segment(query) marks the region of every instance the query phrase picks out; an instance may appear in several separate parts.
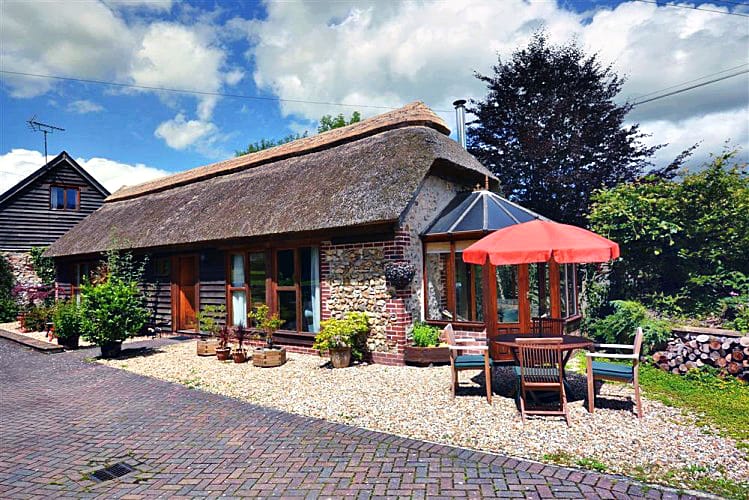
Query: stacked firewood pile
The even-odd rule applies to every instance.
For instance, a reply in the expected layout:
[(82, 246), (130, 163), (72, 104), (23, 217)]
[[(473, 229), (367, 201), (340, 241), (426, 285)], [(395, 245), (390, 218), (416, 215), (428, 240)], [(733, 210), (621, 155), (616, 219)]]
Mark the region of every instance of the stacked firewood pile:
[(653, 362), (663, 370), (678, 374), (684, 374), (690, 369), (708, 366), (719, 369), (723, 373), (738, 377), (749, 382), (749, 336), (738, 337), (720, 336), (715, 336), (703, 334), (690, 338), (682, 338), (678, 337), (670, 341), (666, 350), (653, 354)]

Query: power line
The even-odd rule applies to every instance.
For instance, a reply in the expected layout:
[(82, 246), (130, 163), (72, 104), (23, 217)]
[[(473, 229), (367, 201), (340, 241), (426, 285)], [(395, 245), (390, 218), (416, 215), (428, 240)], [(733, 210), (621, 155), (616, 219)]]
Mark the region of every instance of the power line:
[(749, 69), (747, 69), (742, 71), (714, 79), (701, 83), (687, 87), (651, 98), (639, 101), (632, 103), (632, 107), (657, 100), (684, 92), (724, 80), (737, 76), (744, 74), (749, 73)]
[(745, 14), (736, 12), (726, 12), (718, 10), (702, 8), (697, 6), (693, 6), (677, 4), (669, 3), (659, 3), (655, 0), (633, 0), (639, 2), (653, 4), (660, 7), (671, 7), (696, 10), (708, 12), (721, 14), (738, 16), (745, 17), (749, 17), (749, 14)]
[[(108, 81), (69, 77), (3, 70), (0, 70), (0, 73), (29, 77), (50, 79), (112, 86), (145, 90), (201, 95), (265, 101), (298, 103), (319, 105), (349, 107), (356, 108), (367, 108), (393, 110), (401, 107), (396, 107), (373, 105), (356, 104), (306, 100), (296, 99), (288, 99), (275, 97), (253, 96), (242, 94), (233, 94), (217, 92), (193, 90), (163, 87), (149, 86)], [(436, 109), (433, 111), (444, 112), (452, 112), (449, 110), (444, 110)]]
[(709, 74), (703, 76), (695, 79), (683, 82), (648, 93), (635, 96), (634, 95), (635, 99), (641, 99), (651, 95), (660, 93), (664, 91), (683, 86), (684, 85), (702, 80), (706, 78), (728, 72), (749, 65), (749, 63), (745, 63), (740, 65), (725, 69), (724, 70)]

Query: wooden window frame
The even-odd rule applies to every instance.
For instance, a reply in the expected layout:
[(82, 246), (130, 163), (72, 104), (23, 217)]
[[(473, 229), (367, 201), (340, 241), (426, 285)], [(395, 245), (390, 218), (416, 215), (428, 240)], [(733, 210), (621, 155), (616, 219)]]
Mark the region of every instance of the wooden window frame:
[[(446, 269), (447, 278), (446, 282), (447, 292), (446, 303), (447, 301), (447, 310), (453, 317), (452, 321), (428, 319), (428, 297), (425, 293), (423, 302), (424, 316), (427, 322), (437, 324), (457, 323), (461, 325), (480, 325), (486, 323), (486, 317), (484, 321), (470, 320), (461, 320), (457, 319), (457, 295), (456, 286), (457, 280), (455, 259), (457, 253), (463, 250), (456, 251), (455, 241), (449, 241), (449, 252), (438, 252), (448, 254)], [(475, 274), (480, 268), (482, 279), (482, 289), (481, 293), (486, 297), (487, 285), (487, 281), (486, 266), (471, 264), (471, 281), (469, 285), (471, 289), (471, 302), (468, 306), (468, 308), (474, 318), (478, 316), (477, 301), (477, 293), (475, 279)], [(426, 255), (428, 242), (424, 241), (422, 245), (423, 265), (423, 290), (428, 290), (427, 262)], [(486, 309), (483, 314), (486, 316)]]
[[(268, 306), (271, 314), (280, 314), (280, 306), (277, 293), (287, 291), (294, 291), (296, 300), (296, 330), (279, 329), (278, 331), (287, 334), (301, 334), (313, 337), (313, 333), (301, 330), (303, 313), (302, 308), (301, 265), (300, 249), (304, 247), (313, 247), (320, 248), (319, 242), (305, 242), (296, 244), (273, 247), (261, 247), (237, 248), (226, 249), (226, 285), (227, 323), (233, 315), (232, 308), (231, 291), (245, 290), (248, 312), (251, 310), (253, 302), (249, 284), (249, 254), (254, 253), (264, 253), (265, 257), (266, 276), (265, 281), (265, 302)], [(278, 286), (278, 252), (292, 249), (294, 262), (293, 285)], [(242, 287), (235, 287), (231, 285), (231, 263), (232, 255), (243, 255), (244, 263), (244, 283)], [(318, 266), (322, 268), (322, 252), (318, 252)], [(322, 297), (318, 298), (322, 303)]]
[[(81, 192), (80, 186), (61, 184), (51, 184), (49, 187), (49, 197), (48, 195), (49, 208), (50, 210), (59, 211), (65, 211), (74, 212), (80, 210)], [(63, 190), (63, 204), (62, 208), (52, 208), (52, 190), (55, 188), (59, 188)], [(67, 192), (72, 189), (76, 189), (76, 204), (75, 209), (67, 208)]]

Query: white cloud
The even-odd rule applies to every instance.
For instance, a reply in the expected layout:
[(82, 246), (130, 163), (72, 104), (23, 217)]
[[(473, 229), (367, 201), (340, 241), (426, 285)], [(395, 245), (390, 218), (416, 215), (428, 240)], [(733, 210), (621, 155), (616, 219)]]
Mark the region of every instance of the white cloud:
[[(112, 193), (124, 185), (133, 185), (170, 174), (170, 172), (141, 164), (132, 165), (108, 159), (95, 157), (89, 159), (79, 158), (75, 160), (91, 175)], [(0, 192), (5, 192), (25, 177), (44, 165), (44, 156), (41, 152), (23, 149), (12, 149), (11, 151), (0, 156)]]
[(77, 100), (70, 103), (66, 106), (67, 111), (76, 113), (81, 114), (104, 111), (104, 109), (102, 106), (92, 101), (83, 99), (85, 100)]
[(675, 121), (660, 120), (642, 123), (641, 128), (644, 132), (651, 133), (652, 137), (645, 141), (651, 145), (665, 143), (670, 144), (656, 153), (655, 160), (658, 165), (666, 164), (672, 161), (681, 151), (699, 141), (700, 145), (694, 157), (696, 161), (689, 161), (687, 166), (691, 168), (698, 166), (706, 158), (709, 153), (720, 153), (725, 145), (732, 147), (738, 145), (743, 147), (738, 156), (740, 161), (749, 161), (749, 150), (746, 145), (749, 141), (749, 106), (735, 110), (712, 113), (701, 116)]
[[(741, 17), (635, 2), (622, 3), (614, 9), (600, 8), (593, 13), (577, 14), (561, 8), (554, 2), (527, 2), (523, 0), (507, 0), (500, 2), (379, 2), (372, 0), (353, 3), (339, 2), (319, 3), (267, 2), (268, 17), (263, 20), (232, 19), (227, 25), (231, 33), (247, 37), (252, 46), (246, 55), (257, 64), (253, 76), (257, 86), (285, 99), (397, 106), (420, 98), (436, 109), (449, 110), (455, 97), (483, 97), (487, 89), (473, 76), (473, 72), (490, 73), (499, 53), (504, 60), (516, 49), (525, 46), (535, 30), (544, 25), (553, 43), (563, 43), (575, 36), (587, 51), (600, 53), (603, 63), (613, 63), (615, 70), (628, 78), (622, 93), (624, 97), (646, 93), (745, 63), (749, 38), (749, 25)], [(698, 122), (704, 127), (669, 135), (674, 144), (659, 155), (705, 140), (704, 152), (715, 130), (723, 129), (715, 121), (724, 113), (746, 108), (749, 95), (746, 75), (711, 86), (637, 107), (629, 118), (646, 123), (655, 135), (666, 129), (649, 124), (660, 120), (675, 127), (689, 119), (705, 117)], [(312, 121), (336, 109), (298, 102), (282, 102), (282, 114)], [(739, 132), (730, 135), (737, 142), (749, 147), (749, 137)], [(452, 124), (455, 118), (450, 111), (440, 114)], [(380, 111), (360, 108), (366, 116)], [(655, 136), (654, 141), (660, 143), (667, 139)]]
[[(119, 75), (121, 62), (128, 60), (135, 42), (135, 33), (103, 3), (92, 1), (76, 1), (55, 7), (46, 2), (3, 2), (0, 18), (0, 53), (4, 70), (87, 78), (112, 78)], [(54, 80), (15, 76), (11, 77), (3, 76), (11, 91), (12, 97), (33, 97), (47, 92), (57, 84)]]
[[(245, 76), (241, 69), (227, 66), (227, 52), (218, 39), (218, 28), (213, 17), (194, 14), (177, 22), (149, 21), (149, 16), (134, 16), (139, 10), (170, 11), (171, 1), (125, 0), (103, 2), (86, 0), (56, 4), (52, 2), (3, 2), (0, 18), (0, 56), (4, 70), (127, 82), (143, 86), (186, 89), (212, 93), (220, 92), (224, 85), (236, 85)], [(219, 96), (190, 96), (153, 90), (124, 90), (120, 92), (156, 92), (168, 106), (179, 108), (186, 98), (196, 103), (195, 114), (198, 118), (188, 123), (200, 122), (203, 129), (218, 129), (211, 121)], [(29, 77), (1, 75), (13, 98), (33, 97), (61, 88), (59, 81)], [(194, 133), (195, 125), (191, 125), (193, 132), (182, 137), (203, 137)], [(129, 15), (123, 17), (123, 8)]]
[(184, 115), (180, 113), (173, 119), (161, 123), (157, 128), (154, 135), (162, 139), (171, 147), (179, 150), (184, 149), (202, 139), (206, 139), (210, 140), (213, 135), (217, 133), (217, 127), (212, 123), (200, 120), (187, 120)]

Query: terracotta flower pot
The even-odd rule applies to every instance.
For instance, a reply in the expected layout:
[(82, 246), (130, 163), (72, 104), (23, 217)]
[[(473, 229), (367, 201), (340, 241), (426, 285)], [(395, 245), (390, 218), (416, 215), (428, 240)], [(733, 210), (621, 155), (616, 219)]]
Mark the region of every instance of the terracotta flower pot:
[(121, 351), (122, 343), (121, 341), (117, 342), (111, 342), (105, 343), (100, 346), (101, 352), (101, 356), (106, 359), (114, 358), (120, 355)]
[(244, 363), (247, 361), (246, 352), (244, 349), (237, 349), (232, 352), (232, 356), (234, 361), (234, 363)]
[(228, 361), (231, 355), (231, 348), (227, 347), (225, 348), (217, 348), (216, 351), (216, 356), (219, 361)]
[(349, 366), (351, 362), (351, 358), (352, 348), (349, 346), (341, 348), (333, 349), (329, 350), (330, 359), (332, 364), (334, 368), (344, 368)]

